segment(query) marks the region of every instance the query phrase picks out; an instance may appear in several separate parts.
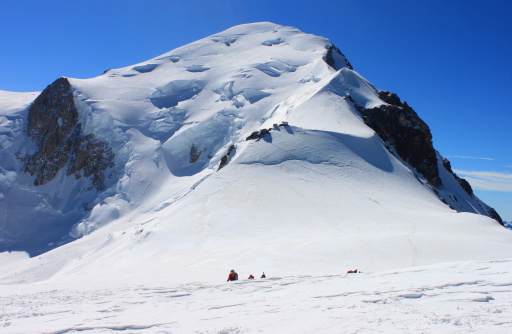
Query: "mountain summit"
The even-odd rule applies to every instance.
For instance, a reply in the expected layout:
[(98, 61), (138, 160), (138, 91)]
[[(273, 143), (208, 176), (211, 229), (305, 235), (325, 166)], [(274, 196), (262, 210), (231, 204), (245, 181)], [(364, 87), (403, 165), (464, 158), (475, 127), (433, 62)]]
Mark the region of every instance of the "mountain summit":
[[(0, 241), (0, 251), (24, 251), (41, 257), (26, 260), (26, 281), (45, 279), (53, 275), (68, 277), (133, 275), (134, 265), (149, 276), (157, 268), (176, 277), (199, 277), (207, 273), (220, 274), (228, 267), (294, 272), (334, 271), (346, 267), (363, 267), (371, 270), (467, 259), (493, 259), (512, 250), (512, 235), (500, 226), (502, 222), (498, 214), (474, 195), (469, 184), (452, 173), (450, 163), (433, 148), (431, 131), (410, 106), (393, 93), (377, 89), (354, 70), (344, 54), (326, 38), (304, 33), (297, 29), (266, 22), (237, 26), (136, 65), (106, 71), (103, 75), (90, 79), (59, 78), (39, 94), (0, 92)], [(4, 281), (18, 281), (20, 268), (16, 274), (4, 276)]]

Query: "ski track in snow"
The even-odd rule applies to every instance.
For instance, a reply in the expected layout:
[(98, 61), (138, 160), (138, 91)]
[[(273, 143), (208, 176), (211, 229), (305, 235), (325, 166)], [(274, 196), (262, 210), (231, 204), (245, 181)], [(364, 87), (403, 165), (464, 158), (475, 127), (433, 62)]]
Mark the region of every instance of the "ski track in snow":
[(79, 282), (67, 287), (44, 286), (1, 286), (0, 333), (50, 333), (54, 334), (75, 333), (269, 333), (427, 333), (510, 333), (512, 329), (512, 279), (512, 260), (488, 262), (461, 262), (384, 272), (335, 275), (274, 277), (225, 283), (192, 283), (174, 286), (154, 286), (81, 288)]

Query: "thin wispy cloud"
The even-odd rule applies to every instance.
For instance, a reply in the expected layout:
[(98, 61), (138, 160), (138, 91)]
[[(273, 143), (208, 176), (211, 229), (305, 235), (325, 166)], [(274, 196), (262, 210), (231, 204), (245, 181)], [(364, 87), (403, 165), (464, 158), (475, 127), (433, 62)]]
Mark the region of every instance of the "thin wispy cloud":
[(469, 159), (486, 160), (494, 161), (496, 159), (491, 158), (481, 157), (462, 156), (445, 156), (448, 158), (456, 158)]
[(465, 178), (471, 185), (475, 189), (482, 190), (497, 191), (508, 192), (512, 192), (512, 173), (495, 172), (483, 171), (474, 171), (454, 170), (459, 176)]

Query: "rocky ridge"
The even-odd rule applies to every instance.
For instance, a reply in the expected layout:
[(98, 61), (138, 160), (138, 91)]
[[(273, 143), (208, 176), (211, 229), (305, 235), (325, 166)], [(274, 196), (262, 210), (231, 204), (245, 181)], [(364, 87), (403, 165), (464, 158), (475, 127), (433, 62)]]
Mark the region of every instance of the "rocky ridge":
[[(431, 131), (428, 126), (405, 101), (401, 101), (397, 94), (381, 90), (377, 92), (380, 99), (385, 103), (378, 107), (366, 108), (359, 106), (352, 100), (356, 108), (363, 117), (363, 121), (377, 133), (387, 145), (389, 151), (394, 155), (394, 151), (407, 163), (427, 180), (438, 196), (445, 204), (449, 205), (441, 195), (438, 190), (443, 187), (438, 164), (438, 153), (433, 146)], [(451, 174), (469, 196), (474, 197), (473, 191), (470, 185), (466, 180), (459, 177), (452, 171), (450, 162), (444, 157), (441, 165)], [(482, 208), (489, 216), (503, 225), (503, 221), (495, 209), (486, 206)], [(459, 200), (454, 196), (455, 201)]]
[(401, 102), (399, 97), (396, 94), (385, 91), (379, 91), (378, 95), (385, 103), (378, 107), (370, 108), (366, 109), (356, 105), (357, 110), (363, 115), (364, 122), (376, 132), (388, 145), (393, 146), (400, 157), (427, 179), (427, 181), (435, 187), (439, 187), (442, 183), (439, 174), (437, 163), (436, 152), (433, 146), (431, 133), (429, 127), (405, 101)]

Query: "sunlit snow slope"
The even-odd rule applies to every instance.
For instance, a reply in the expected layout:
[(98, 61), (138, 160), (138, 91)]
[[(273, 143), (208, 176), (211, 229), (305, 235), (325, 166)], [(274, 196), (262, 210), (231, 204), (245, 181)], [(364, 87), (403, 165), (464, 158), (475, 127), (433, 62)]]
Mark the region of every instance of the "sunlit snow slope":
[[(113, 149), (116, 158), (106, 172), (105, 189), (94, 188), (91, 182), (60, 170), (55, 178), (42, 186), (33, 185), (34, 177), (23, 172), (20, 161), (13, 158), (19, 150), (30, 156), (34, 145), (23, 134), (4, 131), (5, 153), (2, 163), (10, 157), (11, 165), (2, 165), (3, 199), (14, 199), (15, 193), (31, 193), (35, 198), (32, 207), (15, 204), (1, 209), (20, 219), (22, 227), (60, 230), (60, 235), (48, 249), (66, 241), (67, 232), (79, 239), (33, 258), (11, 260), (12, 272), (3, 276), (2, 282), (87, 279), (92, 281), (113, 279), (217, 280), (233, 267), (244, 273), (274, 272), (283, 275), (338, 272), (353, 268), (373, 270), (466, 259), (485, 260), (506, 257), (512, 255), (512, 233), (487, 216), (485, 204), (465, 192), (458, 181), (443, 166), (439, 155), (439, 172), (443, 185), (435, 190), (423, 177), (407, 164), (363, 121), (357, 108), (374, 108), (386, 104), (379, 96), (379, 91), (352, 69), (345, 57), (325, 38), (306, 34), (294, 28), (268, 23), (257, 23), (235, 27), (177, 49), (149, 61), (119, 69), (112, 69), (98, 77), (84, 80), (68, 79), (84, 136), (90, 134)], [(27, 250), (34, 235), (20, 233), (11, 249)], [(460, 214), (441, 201), (439, 197), (458, 199)], [(37, 221), (20, 212), (38, 213), (49, 211)], [(27, 111), (24, 103), (17, 118), (26, 123)], [(1, 221), (1, 227), (6, 234), (12, 222)]]

